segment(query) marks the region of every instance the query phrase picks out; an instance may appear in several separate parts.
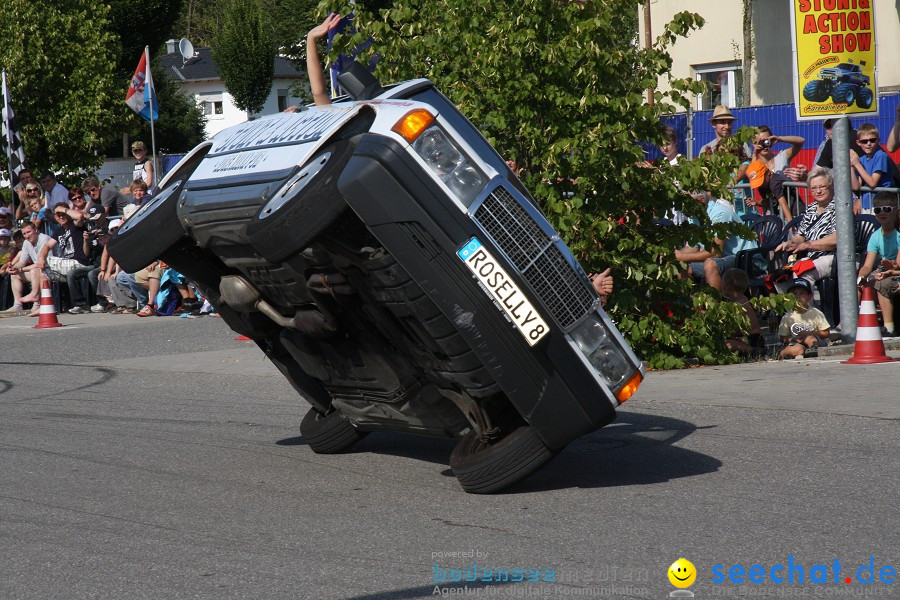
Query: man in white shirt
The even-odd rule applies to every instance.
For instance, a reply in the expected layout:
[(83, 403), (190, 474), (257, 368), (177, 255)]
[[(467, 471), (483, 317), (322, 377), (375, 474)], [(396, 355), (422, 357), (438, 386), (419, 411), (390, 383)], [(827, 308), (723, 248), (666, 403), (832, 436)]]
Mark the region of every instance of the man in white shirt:
[(54, 174), (49, 171), (45, 171), (40, 178), (40, 183), (45, 192), (46, 200), (45, 207), (52, 211), (55, 206), (59, 204), (65, 204), (68, 208), (68, 189), (58, 183)]
[[(51, 238), (45, 234), (39, 232), (32, 222), (27, 222), (22, 226), (21, 231), (25, 239), (22, 250), (17, 256), (15, 261), (8, 269), (11, 279), (14, 303), (6, 312), (13, 312), (22, 310), (24, 285), (40, 279), (35, 274), (38, 269), (36, 263), (43, 247)], [(39, 297), (40, 291), (32, 290), (33, 295)]]

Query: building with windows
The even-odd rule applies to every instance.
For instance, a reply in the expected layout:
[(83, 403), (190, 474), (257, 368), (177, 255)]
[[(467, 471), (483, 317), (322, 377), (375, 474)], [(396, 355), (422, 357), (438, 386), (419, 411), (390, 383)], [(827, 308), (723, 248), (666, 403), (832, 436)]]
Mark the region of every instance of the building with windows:
[[(700, 14), (706, 21), (704, 27), (679, 40), (670, 50), (673, 59), (672, 78), (689, 78), (711, 82), (711, 91), (696, 98), (693, 109), (708, 110), (720, 103), (732, 107), (769, 105), (793, 102), (791, 2), (784, 0), (753, 0), (751, 91), (749, 98), (742, 98), (741, 86), (744, 75), (742, 70), (743, 46), (743, 2), (739, 0), (651, 0), (651, 36), (655, 38), (676, 13), (686, 10)], [(896, 0), (820, 0), (825, 3), (855, 3), (870, 1), (874, 9), (878, 67), (878, 92), (883, 93), (900, 91), (900, 15)], [(644, 19), (641, 13), (639, 39), (644, 40)], [(659, 82), (659, 89), (666, 90), (668, 85), (664, 80)]]
[(305, 72), (298, 70), (290, 60), (282, 57), (275, 57), (273, 81), (269, 96), (260, 112), (253, 115), (236, 107), (222, 80), (209, 48), (197, 48), (195, 57), (186, 61), (178, 51), (175, 39), (167, 42), (168, 53), (160, 57), (160, 63), (168, 75), (180, 84), (182, 91), (194, 97), (202, 106), (206, 120), (206, 137), (211, 137), (223, 129), (257, 116), (276, 113), (291, 105), (302, 104), (302, 100), (292, 95), (289, 89), (299, 82), (305, 82), (306, 76)]

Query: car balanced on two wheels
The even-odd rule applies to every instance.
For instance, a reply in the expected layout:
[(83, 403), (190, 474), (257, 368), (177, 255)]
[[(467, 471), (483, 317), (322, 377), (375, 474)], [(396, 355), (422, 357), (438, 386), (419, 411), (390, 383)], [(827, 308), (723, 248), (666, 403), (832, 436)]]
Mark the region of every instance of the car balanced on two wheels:
[(644, 376), (643, 366), (603, 310), (584, 272), (505, 162), (465, 117), (427, 80), (408, 81), (384, 88), (353, 70), (342, 75), (347, 89), (360, 91), (329, 106), (276, 115), (234, 126), (194, 149), (161, 181), (158, 192), (118, 230), (108, 249), (125, 270), (134, 271), (159, 257), (194, 282), (234, 331), (251, 338), (311, 406), (299, 429), (313, 451), (324, 454), (345, 451), (370, 432), (393, 431), (459, 439), (449, 463), (463, 490), (474, 493), (495, 493), (530, 475), (574, 439), (614, 420), (617, 407), (634, 393)]

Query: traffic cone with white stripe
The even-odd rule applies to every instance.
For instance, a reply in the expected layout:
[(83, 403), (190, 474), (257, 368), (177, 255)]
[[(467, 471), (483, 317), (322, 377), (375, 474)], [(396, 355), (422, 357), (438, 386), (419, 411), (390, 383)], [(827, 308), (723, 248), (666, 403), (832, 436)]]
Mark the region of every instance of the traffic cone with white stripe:
[(62, 327), (57, 318), (57, 312), (53, 300), (49, 280), (44, 278), (41, 290), (41, 294), (39, 310), (39, 319), (38, 324), (33, 328), (45, 328)]
[(854, 355), (851, 359), (842, 362), (846, 364), (871, 364), (894, 361), (886, 353), (876, 312), (874, 293), (872, 286), (863, 286), (862, 291), (862, 298), (859, 313)]

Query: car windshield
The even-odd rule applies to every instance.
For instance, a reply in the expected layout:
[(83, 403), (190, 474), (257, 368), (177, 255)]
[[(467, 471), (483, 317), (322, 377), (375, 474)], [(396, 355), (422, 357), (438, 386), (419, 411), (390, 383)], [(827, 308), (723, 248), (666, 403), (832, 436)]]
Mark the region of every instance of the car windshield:
[(858, 65), (844, 63), (840, 63), (837, 68), (840, 69), (844, 70), (855, 71), (859, 69)]

